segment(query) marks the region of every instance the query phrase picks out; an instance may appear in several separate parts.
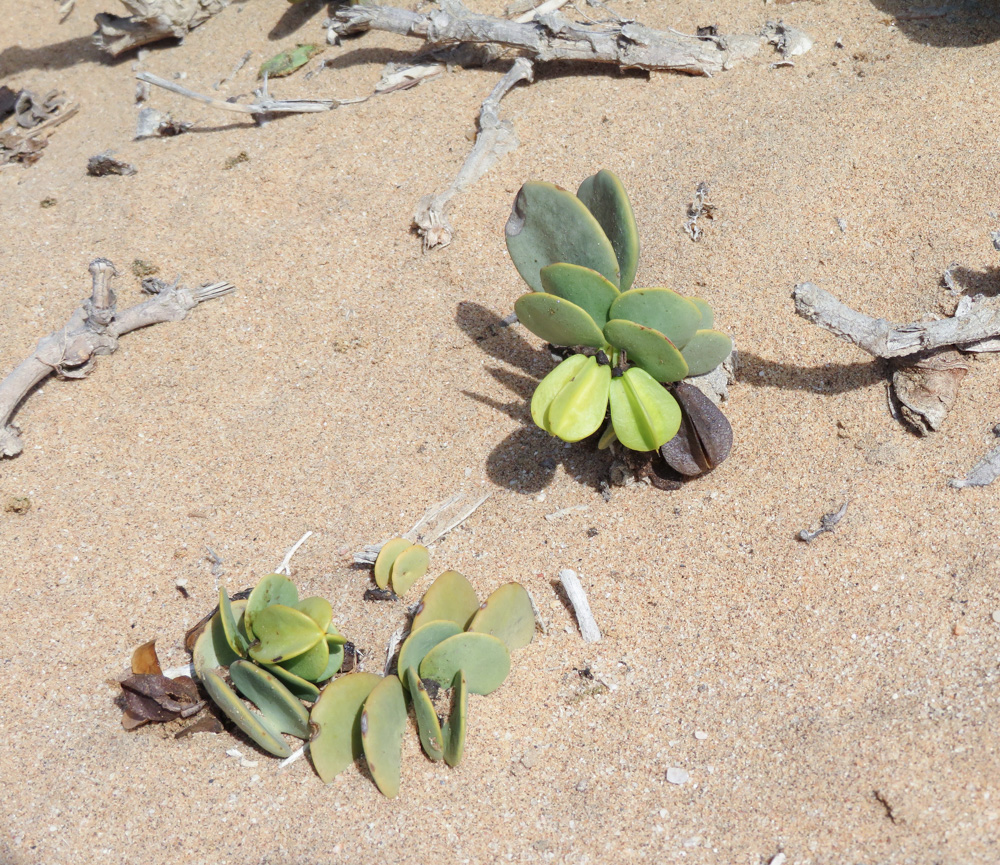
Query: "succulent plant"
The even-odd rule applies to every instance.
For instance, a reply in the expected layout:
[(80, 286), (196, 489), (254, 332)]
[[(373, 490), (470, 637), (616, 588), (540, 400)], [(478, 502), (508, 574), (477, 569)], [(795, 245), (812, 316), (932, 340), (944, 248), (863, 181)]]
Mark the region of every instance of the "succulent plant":
[[(332, 607), (324, 598), (312, 597), (299, 600), (297, 588), (287, 577), (274, 573), (263, 578), (246, 600), (231, 601), (224, 587), (220, 589), (218, 611), (211, 617), (192, 649), (195, 673), (214, 702), (229, 719), (260, 746), (274, 755), (287, 757), (292, 751), (281, 734), (286, 733), (306, 740), (310, 736), (309, 715), (301, 700), (315, 700), (319, 694), (319, 685), (333, 677), (343, 664), (345, 640), (332, 623)], [(247, 707), (236, 691), (257, 706), (258, 712)], [(232, 686), (225, 679), (226, 670)]]
[[(671, 386), (688, 377), (706, 374), (716, 368), (733, 350), (730, 338), (714, 328), (713, 310), (703, 298), (686, 298), (669, 288), (632, 288), (639, 256), (638, 233), (630, 202), (618, 177), (604, 169), (583, 182), (576, 195), (551, 183), (527, 182), (519, 191), (505, 229), (508, 250), (516, 269), (532, 290), (515, 301), (516, 317), (534, 334), (554, 345), (577, 349), (540, 382), (531, 401), (531, 417), (539, 427), (569, 443), (579, 441), (598, 431), (610, 412), (610, 423), (600, 439), (601, 448), (616, 440), (633, 451), (656, 451), (676, 437), (690, 409)], [(683, 442), (697, 442), (689, 434), (675, 450), (707, 469), (724, 459), (729, 450), (705, 442), (729, 424), (713, 403), (711, 410), (702, 409), (701, 427), (706, 429), (699, 457), (687, 453)], [(705, 416), (713, 417), (706, 428)]]
[[(536, 624), (532, 605), (526, 590), (515, 582), (500, 587), (481, 605), (469, 581), (456, 571), (446, 571), (434, 581), (415, 610), (410, 634), (399, 650), (396, 675), (384, 677), (357, 671), (329, 681), (342, 666), (345, 641), (332, 623), (332, 606), (321, 597), (300, 598), (293, 582), (280, 574), (266, 575), (245, 599), (231, 600), (224, 588), (220, 590), (218, 609), (205, 623), (192, 648), (195, 673), (210, 698), (233, 723), (264, 750), (283, 758), (292, 754), (285, 734), (308, 741), (313, 766), (327, 784), (362, 755), (378, 788), (389, 798), (397, 795), (400, 789), (402, 742), (407, 725), (408, 701), (413, 703), (422, 748), (429, 757), (456, 766), (465, 751), (469, 694), (489, 694), (501, 685), (510, 671), (510, 652), (531, 642)], [(395, 581), (400, 594), (427, 570), (427, 550), (418, 544), (389, 542), (387, 560), (376, 561), (377, 580)], [(452, 700), (447, 722), (439, 718), (432, 696), (449, 692)]]
[[(501, 587), (480, 605), (469, 581), (456, 571), (445, 571), (430, 585), (414, 615), (410, 633), (399, 650), (396, 676), (381, 678), (363, 672), (343, 676), (326, 687), (313, 707), (309, 720), (314, 731), (309, 747), (313, 762), (322, 779), (327, 782), (363, 754), (378, 788), (388, 797), (398, 795), (402, 742), (407, 714), (406, 697), (412, 702), (422, 748), (430, 759), (456, 765), (463, 755), (466, 740), (469, 693), (488, 694), (500, 687), (510, 670), (510, 652), (531, 642), (536, 621), (530, 599), (524, 588), (514, 582)], [(452, 701), (447, 721), (442, 722), (431, 695), (449, 691)]]

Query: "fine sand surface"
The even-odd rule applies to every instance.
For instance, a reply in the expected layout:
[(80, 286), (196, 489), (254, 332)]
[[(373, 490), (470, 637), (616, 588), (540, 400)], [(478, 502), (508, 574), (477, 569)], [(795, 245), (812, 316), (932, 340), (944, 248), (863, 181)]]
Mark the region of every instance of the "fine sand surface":
[[(62, 26), (50, 0), (3, 0), (0, 79), (14, 89), (63, 90), (82, 105), (33, 166), (0, 170), (0, 377), (89, 294), (88, 262), (101, 255), (117, 264), (120, 304), (141, 300), (131, 263), (142, 258), (189, 285), (229, 279), (239, 291), (195, 310), (186, 321), (134, 333), (84, 381), (46, 381), (17, 412), (26, 450), (0, 466), (0, 501), (29, 496), (29, 513), (0, 512), (0, 861), (5, 865), (425, 863), (764, 863), (782, 851), (789, 863), (994, 863), (1000, 860), (1000, 650), (997, 488), (948, 489), (991, 446), (1000, 408), (997, 356), (977, 357), (942, 431), (918, 440), (888, 416), (884, 378), (868, 356), (793, 315), (790, 290), (810, 279), (860, 310), (900, 322), (953, 309), (939, 278), (949, 263), (972, 290), (1000, 290), (990, 232), (1000, 228), (996, 123), (999, 23), (990, 3), (953, 3), (950, 15), (892, 21), (913, 6), (903, 0), (617, 2), (616, 10), (654, 27), (749, 32), (778, 17), (812, 35), (816, 46), (792, 67), (770, 68), (771, 50), (711, 79), (558, 66), (503, 100), (521, 144), (452, 205), (453, 245), (426, 255), (408, 225), (419, 197), (447, 186), (467, 153), (479, 105), (505, 68), (457, 70), (428, 84), (324, 114), (287, 117), (262, 126), (155, 89), (149, 103), (197, 126), (178, 138), (134, 142), (135, 53), (110, 63), (89, 46), (95, 12), (121, 10), (113, 0), (81, 0)], [(407, 735), (401, 796), (390, 802), (356, 766), (325, 787), (305, 760), (286, 767), (229, 733), (174, 740), (177, 724), (123, 732), (114, 685), (137, 645), (155, 636), (164, 666), (184, 664), (183, 633), (213, 606), (221, 579), (233, 592), (255, 584), (307, 530), (314, 533), (291, 562), (302, 593), (330, 597), (339, 628), (368, 653), (366, 670), (380, 671), (388, 636), (405, 620), (405, 604), (363, 602), (369, 574), (350, 565), (352, 550), (405, 531), (428, 507), (457, 492), (492, 498), (432, 551), (432, 569), (414, 595), (447, 567), (466, 573), (481, 595), (516, 579), (537, 598), (549, 632), (515, 655), (511, 677), (495, 695), (473, 698), (465, 760), (455, 769), (429, 762)], [(567, 447), (531, 426), (526, 400), (553, 360), (524, 328), (495, 328), (524, 288), (506, 254), (502, 228), (519, 185), (540, 178), (572, 188), (602, 166), (616, 170), (630, 191), (644, 247), (636, 285), (666, 285), (707, 298), (740, 349), (741, 370), (726, 407), (737, 441), (728, 462), (671, 494), (640, 485), (599, 495), (609, 458), (589, 444)], [(218, 95), (249, 94), (260, 61), (299, 42), (322, 41), (325, 6), (255, 0), (235, 4), (176, 44), (151, 49), (140, 67), (206, 93), (250, 49), (252, 61)], [(272, 84), (275, 96), (351, 97), (370, 93), (384, 65), (418, 50), (416, 41), (371, 32), (322, 54), (333, 66), (307, 81), (304, 72)], [(605, 639), (587, 645), (552, 585), (562, 567), (578, 570)], [(717, 211), (697, 244), (681, 228), (698, 182), (707, 181)], [(109, 148), (138, 169), (134, 177), (86, 177), (87, 158)], [(806, 545), (794, 536), (849, 499), (838, 530)], [(476, 10), (501, 13), (501, 0), (478, 0)], [(667, 783), (670, 768), (689, 773), (685, 784)], [(216, 577), (206, 547), (223, 560)]]

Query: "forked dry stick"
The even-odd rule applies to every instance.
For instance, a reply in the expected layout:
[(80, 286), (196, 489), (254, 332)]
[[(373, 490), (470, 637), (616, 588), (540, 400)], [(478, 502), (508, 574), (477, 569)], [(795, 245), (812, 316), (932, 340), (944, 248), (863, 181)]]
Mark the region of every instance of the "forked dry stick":
[[(961, 353), (1000, 352), (1000, 297), (962, 296), (953, 315), (939, 320), (895, 325), (882, 318), (874, 318), (850, 308), (828, 292), (808, 282), (796, 286), (792, 296), (799, 315), (857, 346), (873, 356), (888, 362), (893, 368), (889, 404), (916, 433), (923, 434), (938, 429), (957, 397), (958, 387), (969, 368)], [(1000, 446), (989, 452), (965, 478), (951, 481), (950, 485), (956, 487), (988, 485), (1000, 475), (1000, 451)]]
[(92, 372), (96, 357), (114, 352), (121, 336), (133, 330), (163, 322), (182, 320), (198, 304), (229, 293), (236, 288), (228, 282), (216, 282), (193, 290), (178, 285), (160, 286), (155, 296), (142, 303), (119, 312), (111, 282), (116, 273), (114, 265), (106, 259), (95, 259), (90, 265), (93, 284), (91, 297), (82, 302), (64, 327), (41, 339), (33, 353), (16, 367), (0, 384), (0, 457), (14, 457), (22, 451), (21, 430), (9, 422), (17, 407), (31, 389), (52, 373), (68, 378), (83, 378)]

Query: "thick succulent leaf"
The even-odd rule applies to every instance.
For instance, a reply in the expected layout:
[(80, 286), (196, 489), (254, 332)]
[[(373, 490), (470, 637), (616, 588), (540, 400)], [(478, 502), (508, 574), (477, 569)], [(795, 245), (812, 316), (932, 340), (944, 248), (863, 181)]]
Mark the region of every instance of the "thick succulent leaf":
[(701, 314), (701, 320), (698, 329), (711, 329), (714, 325), (714, 312), (711, 306), (703, 298), (697, 297), (692, 297), (688, 299), (697, 306)]
[(523, 279), (535, 291), (542, 291), (540, 269), (552, 263), (565, 262), (588, 267), (602, 274), (617, 286), (620, 282), (618, 263), (612, 244), (594, 216), (577, 196), (554, 184), (542, 182), (527, 182), (519, 191), (505, 229), (507, 248), (514, 264)]
[(556, 263), (543, 268), (540, 273), (542, 285), (545, 292), (569, 301), (584, 310), (593, 320), (598, 328), (603, 328), (608, 319), (608, 312), (612, 304), (621, 294), (616, 286), (594, 270), (577, 265), (565, 263)]
[(290, 756), (291, 749), (278, 730), (265, 718), (255, 712), (249, 710), (216, 670), (206, 670), (201, 679), (206, 690), (213, 701), (236, 726), (268, 752), (282, 758)]
[(732, 428), (725, 416), (711, 400), (696, 387), (682, 382), (674, 386), (675, 396), (682, 408), (684, 418), (677, 436), (659, 449), (665, 461), (678, 472), (690, 476), (696, 476), (718, 465), (728, 457), (733, 442)]
[(380, 791), (389, 798), (396, 798), (400, 788), (402, 740), (407, 720), (407, 710), (402, 685), (396, 677), (389, 676), (382, 679), (369, 695), (365, 702), (360, 723), (363, 751), (370, 772)]
[(412, 545), (411, 541), (401, 537), (388, 540), (382, 547), (376, 559), (374, 571), (375, 584), (380, 588), (384, 589), (388, 587), (393, 564), (398, 556), (405, 550)]
[[(240, 658), (229, 645), (221, 618), (221, 612), (216, 612), (199, 636), (192, 650), (192, 655), (196, 676), (203, 678), (204, 672), (221, 667), (227, 667)], [(247, 601), (239, 600), (231, 603), (234, 618), (242, 618)]]
[(256, 640), (249, 648), (250, 657), (261, 663), (276, 664), (303, 654), (323, 639), (324, 634), (310, 617), (297, 609), (280, 604), (271, 604), (256, 615), (254, 622)]
[(694, 335), (701, 323), (702, 313), (696, 304), (671, 289), (663, 288), (641, 288), (624, 292), (612, 305), (608, 315), (608, 319), (624, 319), (657, 331), (667, 338), (677, 349), (681, 350)]
[(684, 357), (689, 369), (688, 375), (693, 376), (706, 374), (716, 368), (732, 352), (732, 341), (730, 337), (716, 330), (703, 329), (698, 330), (682, 351)]
[(462, 632), (462, 628), (454, 621), (446, 620), (438, 620), (429, 622), (412, 631), (403, 644), (398, 655), (397, 664), (398, 675), (401, 681), (406, 682), (407, 670), (411, 668), (418, 670), (421, 662), (428, 652), (442, 641)]
[(419, 674), (421, 678), (434, 680), (444, 687), (449, 687), (460, 670), (464, 671), (470, 691), (477, 694), (489, 694), (501, 685), (510, 671), (510, 656), (506, 645), (496, 637), (481, 633), (460, 633), (441, 642), (427, 653), (420, 665)]
[(535, 617), (530, 597), (524, 587), (518, 583), (512, 582), (499, 587), (487, 598), (469, 624), (467, 630), (471, 632), (484, 633), (497, 637), (506, 645), (510, 652), (530, 644), (535, 630)]
[(314, 705), (310, 714), (310, 722), (313, 732), (309, 748), (314, 767), (323, 781), (329, 783), (363, 753), (360, 724), (363, 705), (370, 694), (383, 678), (374, 674), (358, 672), (343, 676), (327, 685)]
[(463, 630), (480, 606), (474, 589), (467, 579), (457, 571), (450, 570), (442, 573), (426, 591), (413, 617), (411, 629), (414, 632), (427, 623), (438, 620), (453, 620)]
[(555, 398), (565, 385), (569, 383), (582, 369), (587, 363), (588, 359), (585, 355), (575, 354), (564, 360), (545, 376), (536, 388), (531, 401), (531, 412), (532, 418), (536, 425), (547, 431), (546, 418), (548, 409)]
[(441, 760), (444, 754), (444, 741), (440, 723), (433, 705), (423, 683), (420, 679), (415, 668), (411, 666), (407, 668), (405, 683), (413, 703), (420, 741), (423, 749), (429, 758), (435, 761)]
[(247, 650), (250, 642), (242, 631), (234, 615), (229, 597), (225, 587), (219, 587), (219, 613), (227, 641), (232, 651), (242, 658), (247, 657)]
[(607, 449), (613, 443), (618, 440), (614, 429), (613, 423), (609, 423), (600, 437), (598, 444), (598, 449), (601, 450)]
[(322, 681), (328, 666), (330, 655), (330, 646), (326, 639), (319, 639), (316, 644), (306, 651), (289, 659), (282, 661), (280, 665), (294, 675), (311, 682)]
[(319, 597), (310, 597), (299, 601), (294, 607), (309, 616), (316, 623), (320, 630), (326, 632), (332, 623), (332, 608), (330, 604), (326, 599)]
[(305, 680), (291, 673), (279, 665), (261, 665), (267, 670), (284, 682), (292, 694), (302, 700), (312, 702), (316, 700), (319, 695), (320, 691), (316, 684)]
[(566, 346), (585, 346), (601, 348), (607, 344), (601, 329), (584, 309), (571, 301), (543, 292), (525, 294), (515, 302), (514, 309), (519, 321), (535, 335), (555, 345)]
[(429, 566), (429, 553), (425, 546), (418, 544), (412, 544), (395, 558), (391, 571), (391, 581), (392, 589), (400, 598), (407, 593), (414, 583), (425, 575)]
[(332, 645), (328, 643), (329, 652), (327, 665), (323, 672), (314, 680), (317, 682), (323, 682), (329, 679), (337, 673), (343, 665), (345, 655), (344, 644), (340, 644)]
[(444, 760), (450, 766), (455, 766), (462, 760), (467, 730), (468, 702), (469, 689), (466, 675), (463, 670), (459, 670), (455, 675), (453, 682), (452, 707), (451, 713), (443, 731), (445, 742)]
[(631, 287), (636, 273), (639, 256), (639, 242), (637, 225), (629, 199), (622, 183), (613, 172), (605, 169), (583, 181), (576, 195), (596, 218), (613, 246), (620, 269), (620, 284), (623, 292)]
[(567, 442), (576, 442), (594, 433), (603, 422), (607, 412), (609, 386), (611, 379), (611, 367), (607, 364), (599, 364), (596, 358), (590, 357), (581, 367), (580, 372), (562, 387), (553, 399), (545, 413), (545, 430)]
[(679, 381), (687, 376), (688, 370), (687, 364), (681, 352), (664, 336), (660, 332), (628, 320), (616, 319), (608, 322), (604, 330), (611, 344), (627, 352), (628, 361), (641, 367), (658, 381), (665, 382)]
[(298, 602), (298, 592), (293, 582), (285, 576), (278, 574), (270, 574), (261, 579), (247, 600), (244, 622), (247, 634), (251, 641), (256, 639), (253, 626), (256, 615), (271, 604), (282, 604), (293, 608)]
[(610, 398), (612, 423), (618, 439), (625, 447), (637, 451), (655, 451), (676, 435), (681, 423), (681, 410), (673, 396), (647, 373), (638, 367), (631, 367), (622, 376), (612, 381)]
[(230, 678), (241, 694), (255, 704), (261, 713), (274, 729), (307, 740), (310, 734), (308, 712), (297, 697), (273, 674), (251, 662), (240, 660), (232, 664), (229, 669)]

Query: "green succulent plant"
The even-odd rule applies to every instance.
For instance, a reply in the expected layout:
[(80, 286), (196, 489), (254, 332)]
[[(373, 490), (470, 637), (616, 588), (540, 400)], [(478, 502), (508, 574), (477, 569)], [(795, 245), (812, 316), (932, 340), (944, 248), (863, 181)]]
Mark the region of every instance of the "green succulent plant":
[[(220, 590), (219, 607), (196, 640), (192, 651), (196, 676), (219, 709), (261, 748), (281, 758), (292, 755), (285, 734), (308, 741), (313, 766), (327, 784), (362, 755), (378, 788), (389, 798), (399, 794), (403, 743), (409, 706), (412, 702), (421, 744), (428, 757), (456, 766), (465, 751), (469, 694), (487, 694), (499, 688), (510, 672), (510, 652), (528, 644), (534, 635), (535, 619), (529, 594), (517, 582), (503, 585), (481, 604), (468, 580), (456, 571), (446, 571), (434, 581), (415, 610), (410, 633), (399, 650), (396, 675), (385, 677), (359, 671), (333, 679), (343, 661), (345, 640), (333, 625), (331, 604), (320, 597), (300, 599), (294, 583), (278, 573), (264, 577), (246, 599), (231, 600), (224, 588)], [(426, 549), (418, 545), (389, 543), (387, 559), (376, 571), (408, 587), (426, 568)], [(431, 695), (450, 692), (451, 706), (447, 720), (440, 718)]]
[(514, 306), (518, 319), (534, 334), (554, 345), (577, 349), (540, 382), (531, 401), (531, 417), (539, 427), (567, 442), (576, 442), (596, 433), (610, 413), (610, 423), (599, 441), (602, 448), (617, 440), (633, 451), (656, 451), (679, 433), (686, 413), (668, 386), (713, 370), (733, 351), (730, 337), (715, 329), (712, 308), (702, 298), (687, 298), (668, 288), (632, 288), (639, 256), (638, 230), (629, 199), (618, 177), (604, 169), (583, 182), (576, 195), (551, 183), (527, 182), (518, 193), (504, 232), (511, 260), (532, 291), (519, 298)]
[[(332, 623), (332, 607), (324, 598), (312, 597), (299, 600), (297, 588), (287, 577), (273, 573), (263, 578), (246, 600), (231, 601), (224, 587), (220, 589), (218, 608), (193, 646), (194, 671), (214, 702), (227, 717), (260, 746), (274, 755), (288, 757), (292, 751), (281, 734), (286, 733), (306, 740), (310, 737), (309, 716), (301, 700), (315, 700), (320, 692), (318, 685), (332, 678), (343, 665), (345, 639)], [(249, 709), (237, 693), (253, 703), (259, 711)]]

